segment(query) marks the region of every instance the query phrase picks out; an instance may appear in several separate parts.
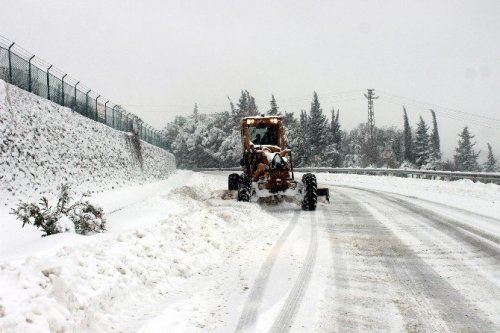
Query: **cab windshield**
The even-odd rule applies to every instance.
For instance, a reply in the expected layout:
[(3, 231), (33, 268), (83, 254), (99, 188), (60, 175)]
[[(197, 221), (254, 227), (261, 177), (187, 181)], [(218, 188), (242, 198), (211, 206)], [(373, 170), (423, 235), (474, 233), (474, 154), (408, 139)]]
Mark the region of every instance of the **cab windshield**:
[(278, 127), (274, 125), (264, 124), (257, 124), (259, 125), (249, 127), (250, 141), (255, 145), (274, 145), (278, 146)]

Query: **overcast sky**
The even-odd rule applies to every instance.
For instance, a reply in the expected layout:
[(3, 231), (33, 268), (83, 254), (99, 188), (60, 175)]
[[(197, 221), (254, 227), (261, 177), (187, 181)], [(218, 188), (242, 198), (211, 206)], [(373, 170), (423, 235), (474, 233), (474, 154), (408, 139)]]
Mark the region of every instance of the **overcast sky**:
[(272, 93), (283, 110), (297, 112), (309, 108), (313, 91), (317, 91), (324, 111), (329, 112), (332, 107), (340, 108), (342, 127), (347, 130), (367, 120), (367, 107), (363, 92), (368, 88), (374, 88), (380, 97), (375, 103), (376, 124), (380, 126), (396, 125), (402, 128), (402, 105), (405, 104), (412, 124), (417, 124), (419, 113), (430, 123), (429, 108), (434, 108), (438, 115), (443, 149), (451, 158), (460, 130), (468, 123), (484, 155), (488, 141), (500, 152), (500, 1), (325, 1), (154, 1), (92, 0), (80, 1), (48, 0), (1, 0), (0, 34), (58, 67), (118, 104), (135, 113), (156, 128), (161, 128), (176, 115), (190, 114), (196, 101), (201, 112), (214, 112), (228, 109), (227, 95), (236, 101), (242, 89), (247, 89), (256, 99), (261, 112), (266, 110)]

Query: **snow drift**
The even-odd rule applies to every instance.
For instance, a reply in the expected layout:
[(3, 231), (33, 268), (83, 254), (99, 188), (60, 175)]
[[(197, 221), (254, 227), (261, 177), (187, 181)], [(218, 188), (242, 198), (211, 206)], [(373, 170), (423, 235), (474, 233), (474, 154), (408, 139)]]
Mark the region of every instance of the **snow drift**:
[[(271, 226), (280, 226), (279, 222), (257, 206), (221, 199), (220, 179), (184, 171), (179, 171), (180, 177), (172, 177), (160, 183), (162, 190), (153, 190), (147, 199), (128, 206), (109, 215), (109, 232), (89, 237), (66, 233), (37, 239), (21, 256), (17, 250), (16, 259), (0, 257), (0, 332), (72, 332), (76, 331), (105, 332), (113, 331), (113, 318), (108, 315), (112, 311), (121, 312), (121, 306), (147, 300), (159, 299), (182, 286), (189, 277), (210, 275), (213, 268), (221, 264), (224, 258)], [(126, 199), (142, 189), (132, 187), (127, 192), (123, 189), (108, 191), (99, 194), (106, 210), (112, 209), (113, 202), (102, 197)]]
[(6, 83), (0, 79), (0, 196), (4, 205), (26, 198), (37, 198), (52, 192), (62, 183), (72, 183), (76, 192), (91, 191), (93, 192), (167, 178), (175, 169), (175, 159), (173, 155), (160, 148), (142, 141), (137, 145), (137, 140), (129, 133), (121, 132), (82, 116), (66, 108)]

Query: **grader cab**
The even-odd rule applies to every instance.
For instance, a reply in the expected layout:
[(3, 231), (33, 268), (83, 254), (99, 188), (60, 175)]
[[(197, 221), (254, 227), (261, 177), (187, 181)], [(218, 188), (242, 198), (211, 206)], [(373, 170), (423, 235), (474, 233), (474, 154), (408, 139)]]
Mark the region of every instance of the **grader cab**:
[(237, 197), (239, 201), (255, 201), (262, 199), (277, 201), (288, 198), (300, 202), (303, 210), (315, 210), (317, 205), (317, 196), (325, 196), (329, 202), (329, 189), (318, 189), (315, 175), (308, 173), (304, 174), (301, 181), (297, 181), (294, 176), (292, 151), (286, 148), (285, 134), (282, 117), (276, 116), (261, 116), (259, 117), (249, 117), (241, 119), (241, 134), (243, 149), (243, 155), (241, 160), (242, 174), (229, 174), (228, 189), (238, 191)]

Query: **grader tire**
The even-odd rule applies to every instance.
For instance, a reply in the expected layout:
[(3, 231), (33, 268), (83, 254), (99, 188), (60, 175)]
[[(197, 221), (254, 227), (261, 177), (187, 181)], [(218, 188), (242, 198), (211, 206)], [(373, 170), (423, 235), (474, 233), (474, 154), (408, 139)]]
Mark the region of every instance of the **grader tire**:
[(238, 201), (248, 202), (250, 201), (251, 193), (251, 179), (245, 175), (242, 175), (238, 184)]
[(304, 187), (304, 198), (302, 204), (302, 210), (312, 211), (316, 210), (317, 202), (317, 183), (315, 175), (309, 173), (303, 174), (302, 180)]

